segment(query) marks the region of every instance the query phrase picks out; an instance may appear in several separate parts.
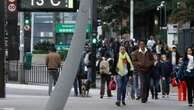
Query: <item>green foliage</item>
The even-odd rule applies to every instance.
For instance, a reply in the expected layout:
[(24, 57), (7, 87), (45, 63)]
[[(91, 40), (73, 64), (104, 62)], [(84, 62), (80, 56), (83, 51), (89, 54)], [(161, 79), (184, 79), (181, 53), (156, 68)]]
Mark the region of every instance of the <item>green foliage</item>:
[(46, 50), (35, 50), (34, 49), (33, 54), (48, 54), (48, 51)]
[[(160, 2), (165, 1), (167, 9), (167, 17), (169, 22), (174, 23), (183, 23), (189, 21), (194, 20), (194, 0), (134, 0), (134, 14), (137, 15), (141, 15), (147, 12), (151, 11), (158, 15), (157, 8), (162, 3)], [(129, 17), (130, 13), (130, 0), (97, 0), (98, 4), (98, 16), (102, 21), (110, 24), (109, 27), (112, 27), (114, 32), (115, 32), (119, 33), (123, 27), (121, 29), (121, 22), (123, 17)], [(105, 25), (104, 27), (106, 33), (107, 31), (108, 28)], [(177, 4), (180, 3), (179, 5)]]
[[(130, 14), (130, 0), (98, 0), (98, 17), (104, 22), (111, 24), (110, 26), (113, 28), (113, 31), (120, 34), (126, 32), (130, 30), (126, 30), (126, 27), (121, 27), (121, 23), (123, 18), (129, 18)], [(140, 14), (145, 13), (151, 10), (156, 10), (156, 7), (160, 4), (162, 0), (134, 0), (134, 5), (135, 15), (139, 15)], [(105, 25), (104, 29), (107, 29)], [(128, 25), (127, 27), (129, 27)]]
[(34, 48), (35, 49), (33, 53), (37, 53), (42, 54), (48, 53), (48, 51), (50, 48), (51, 46), (52, 48), (52, 44), (49, 42), (45, 42), (47, 41), (43, 42), (40, 42), (35, 45)]
[(58, 52), (61, 58), (61, 60), (65, 60), (65, 58), (66, 58), (68, 53), (68, 49), (64, 49), (59, 51)]

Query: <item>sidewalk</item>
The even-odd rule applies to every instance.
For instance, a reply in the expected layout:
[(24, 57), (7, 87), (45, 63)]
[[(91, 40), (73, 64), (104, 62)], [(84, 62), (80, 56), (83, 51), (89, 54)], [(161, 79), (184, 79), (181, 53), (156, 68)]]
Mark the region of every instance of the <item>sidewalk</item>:
[[(90, 93), (90, 97), (84, 97), (86, 98), (80, 97), (74, 97), (73, 94), (73, 90), (72, 92), (69, 99), (66, 108), (63, 110), (163, 110), (161, 109), (168, 110), (193, 110), (194, 108), (190, 108), (187, 106), (187, 102), (178, 102), (177, 99), (176, 93), (172, 93), (169, 99), (168, 98), (162, 99), (160, 95), (160, 99), (156, 101), (151, 99), (150, 98), (148, 104), (143, 104), (139, 101), (133, 101), (129, 98), (126, 100), (127, 106), (123, 107), (117, 107), (115, 106), (116, 94), (115, 92), (113, 93), (114, 97), (112, 98), (104, 97), (104, 99), (100, 99), (99, 96), (99, 89), (92, 89)], [(12, 91), (16, 89), (18, 90), (27, 91), (34, 91), (38, 92), (40, 91), (44, 91), (46, 92), (43, 96), (41, 92), (40, 93), (40, 95), (36, 94), (37, 95), (16, 95), (12, 93), (11, 94), (7, 94), (7, 98), (3, 99), (0, 99), (0, 110), (43, 110), (44, 107), (49, 97), (46, 95), (47, 93), (47, 87), (45, 86), (22, 85), (18, 84), (7, 84), (7, 89), (9, 93), (10, 88)], [(6, 109), (1, 109), (3, 108), (8, 108)]]

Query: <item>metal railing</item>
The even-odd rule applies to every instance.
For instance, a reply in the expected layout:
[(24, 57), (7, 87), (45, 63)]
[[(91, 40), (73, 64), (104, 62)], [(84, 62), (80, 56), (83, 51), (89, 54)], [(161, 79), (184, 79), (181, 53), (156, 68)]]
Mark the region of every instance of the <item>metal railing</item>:
[[(48, 84), (48, 76), (47, 69), (46, 65), (34, 64), (32, 64), (31, 69), (26, 70), (24, 69), (24, 65), (17, 62), (7, 62), (6, 65), (6, 74), (7, 78), (5, 78), (9, 81), (16, 81), (21, 83), (30, 84)], [(22, 81), (22, 82), (19, 81), (23, 80)], [(19, 76), (21, 75), (22, 77)], [(61, 69), (60, 70), (61, 72)]]
[(47, 67), (44, 65), (32, 65), (31, 69), (27, 70), (24, 70), (25, 78), (25, 83), (32, 83), (47, 84), (48, 82), (48, 78)]

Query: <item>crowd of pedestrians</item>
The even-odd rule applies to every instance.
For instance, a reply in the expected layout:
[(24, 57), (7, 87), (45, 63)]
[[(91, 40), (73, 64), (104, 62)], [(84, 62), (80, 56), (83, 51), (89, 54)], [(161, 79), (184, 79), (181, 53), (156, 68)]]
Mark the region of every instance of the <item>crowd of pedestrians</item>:
[[(160, 41), (156, 41), (152, 35), (147, 42), (143, 40), (136, 41), (132, 40), (119, 40), (111, 38), (109, 39), (105, 39), (97, 46), (96, 53), (96, 71), (98, 72), (92, 73), (92, 58), (93, 60), (92, 51), (92, 47), (90, 43), (86, 43), (85, 47), (85, 51), (83, 52), (77, 76), (75, 80), (74, 85), (75, 96), (82, 95), (84, 90), (82, 86), (86, 82), (86, 87), (89, 94), (89, 88), (92, 81), (92, 74), (98, 73), (101, 79), (101, 83), (99, 97), (103, 98), (105, 94), (105, 88), (107, 88), (107, 96), (112, 98), (112, 94), (110, 85), (115, 83), (110, 82), (115, 79), (117, 90), (117, 99), (115, 104), (118, 106), (124, 105), (125, 106), (128, 83), (130, 83), (130, 95), (132, 100), (141, 100), (142, 104), (148, 102), (149, 92), (151, 92), (152, 98), (156, 100), (159, 99), (158, 95), (161, 91), (162, 95), (162, 98), (168, 98), (170, 94), (170, 84), (172, 79), (176, 79), (177, 85), (180, 81), (185, 80), (187, 84), (188, 98), (188, 102), (189, 106), (192, 106), (194, 93), (194, 43), (191, 48), (187, 48), (184, 56), (180, 56), (179, 52), (178, 52), (176, 47), (169, 48), (166, 44)], [(50, 73), (52, 73), (52, 67)], [(86, 79), (88, 81), (82, 81)], [(104, 86), (107, 85), (107, 87)]]

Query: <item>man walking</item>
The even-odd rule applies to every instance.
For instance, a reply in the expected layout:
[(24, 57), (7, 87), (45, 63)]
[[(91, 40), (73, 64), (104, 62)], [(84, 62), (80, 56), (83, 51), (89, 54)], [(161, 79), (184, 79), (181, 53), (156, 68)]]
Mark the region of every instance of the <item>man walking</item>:
[(59, 54), (55, 52), (57, 51), (56, 50), (55, 48), (51, 48), (48, 55), (47, 56), (46, 61), (46, 65), (48, 70), (49, 80), (49, 97), (51, 94), (52, 90), (52, 86), (54, 83), (54, 87), (56, 83), (59, 75), (59, 69), (61, 65), (61, 59)]
[(154, 64), (154, 60), (153, 56), (149, 50), (145, 47), (145, 43), (144, 41), (140, 41), (139, 44), (139, 49), (134, 52), (132, 56), (132, 59), (136, 69), (140, 73), (141, 87), (141, 97), (142, 103), (146, 103), (148, 99), (149, 94), (150, 80), (151, 71)]

